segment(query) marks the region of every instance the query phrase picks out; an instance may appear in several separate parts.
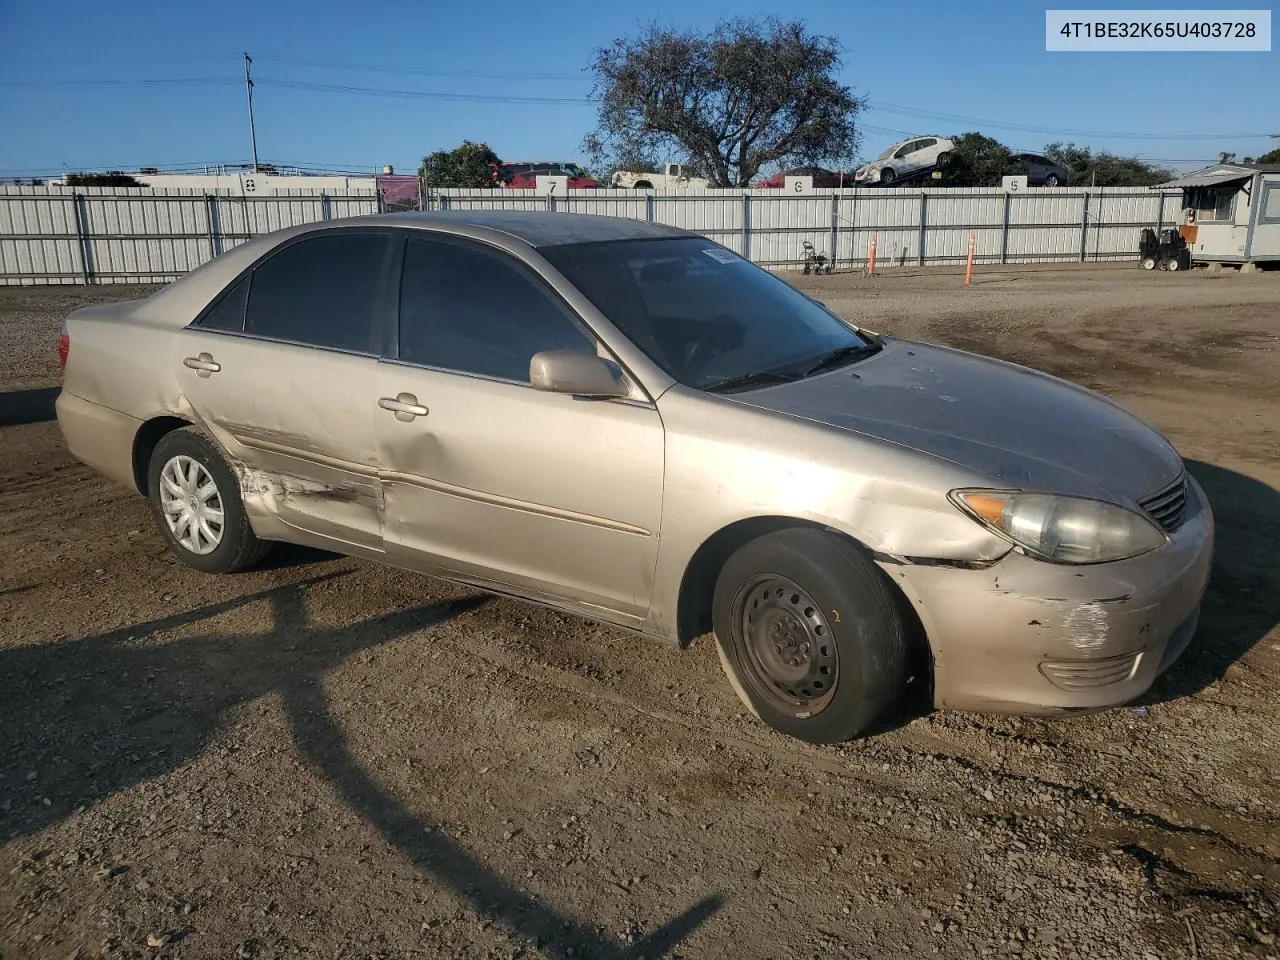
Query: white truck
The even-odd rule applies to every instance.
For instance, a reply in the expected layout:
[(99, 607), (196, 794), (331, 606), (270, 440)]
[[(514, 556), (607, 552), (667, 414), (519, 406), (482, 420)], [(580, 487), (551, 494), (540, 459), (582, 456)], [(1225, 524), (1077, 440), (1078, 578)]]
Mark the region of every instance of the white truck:
[(705, 189), (710, 187), (710, 180), (691, 176), (684, 165), (676, 163), (664, 164), (661, 172), (614, 171), (610, 180), (610, 186), (616, 188), (636, 189), (679, 188)]

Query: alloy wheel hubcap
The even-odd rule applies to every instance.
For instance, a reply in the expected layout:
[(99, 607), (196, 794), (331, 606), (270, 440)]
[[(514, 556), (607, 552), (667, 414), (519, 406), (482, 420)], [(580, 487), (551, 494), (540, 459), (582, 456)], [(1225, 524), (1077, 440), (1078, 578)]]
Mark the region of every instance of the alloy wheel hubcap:
[(199, 555), (211, 553), (221, 542), (224, 530), (225, 516), (223, 502), (215, 480), (205, 466), (189, 456), (178, 454), (165, 463), (160, 475), (160, 496), (162, 512), (168, 528), (176, 541), (189, 551)]
[(776, 575), (756, 579), (739, 593), (738, 620), (752, 683), (758, 692), (787, 712), (814, 714), (826, 707), (834, 693), (838, 677), (838, 663), (835, 643), (823, 611), (807, 592), (788, 579)]

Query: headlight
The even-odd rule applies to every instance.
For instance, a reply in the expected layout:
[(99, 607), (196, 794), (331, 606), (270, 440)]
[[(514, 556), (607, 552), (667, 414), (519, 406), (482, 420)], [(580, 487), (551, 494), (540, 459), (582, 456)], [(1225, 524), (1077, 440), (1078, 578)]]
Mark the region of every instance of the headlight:
[(950, 494), (953, 502), (972, 517), (1023, 547), (1038, 558), (1060, 563), (1083, 564), (1127, 559), (1153, 550), (1166, 543), (1166, 537), (1150, 520), (1135, 511), (1102, 501), (1040, 493), (985, 490), (955, 490)]

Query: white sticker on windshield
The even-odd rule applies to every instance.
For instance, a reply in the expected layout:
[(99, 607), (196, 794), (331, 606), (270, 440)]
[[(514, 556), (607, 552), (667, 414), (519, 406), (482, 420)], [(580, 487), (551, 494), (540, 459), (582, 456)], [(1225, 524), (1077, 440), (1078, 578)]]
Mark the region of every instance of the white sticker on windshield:
[(726, 249), (710, 248), (706, 248), (701, 251), (709, 257), (719, 263), (726, 264), (737, 262), (741, 260), (738, 255)]

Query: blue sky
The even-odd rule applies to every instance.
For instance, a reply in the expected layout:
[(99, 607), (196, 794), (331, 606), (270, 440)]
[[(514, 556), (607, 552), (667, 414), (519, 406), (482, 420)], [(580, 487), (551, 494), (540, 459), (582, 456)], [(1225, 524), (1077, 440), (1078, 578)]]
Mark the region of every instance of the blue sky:
[[(576, 100), (589, 96), (591, 79), (582, 70), (596, 47), (636, 31), (644, 19), (676, 26), (708, 27), (725, 14), (775, 14), (795, 8), (814, 32), (836, 36), (845, 47), (843, 80), (874, 103), (863, 119), (865, 157), (904, 135), (980, 130), (1017, 148), (1036, 149), (1055, 138), (1190, 166), (1214, 160), (1219, 150), (1258, 155), (1280, 142), (1240, 135), (1279, 133), (1280, 53), (1047, 53), (1044, 49), (1045, 2), (922, 2), (906, 4), (818, 0), (796, 5), (653, 0), (645, 4), (441, 3), (378, 8), (328, 0), (110, 5), (70, 0), (51, 6), (0, 0), (0, 177), (77, 169), (247, 161), (250, 154), (239, 51), (253, 53), (259, 156), (262, 161), (373, 170), (386, 162), (410, 172), (425, 153), (470, 139), (488, 141), (503, 159), (584, 159), (580, 145), (594, 118), (591, 104), (469, 102), (323, 91), (275, 85), (271, 80), (368, 88)], [(1163, 7), (1206, 8), (1211, 4), (1169, 4)]]

